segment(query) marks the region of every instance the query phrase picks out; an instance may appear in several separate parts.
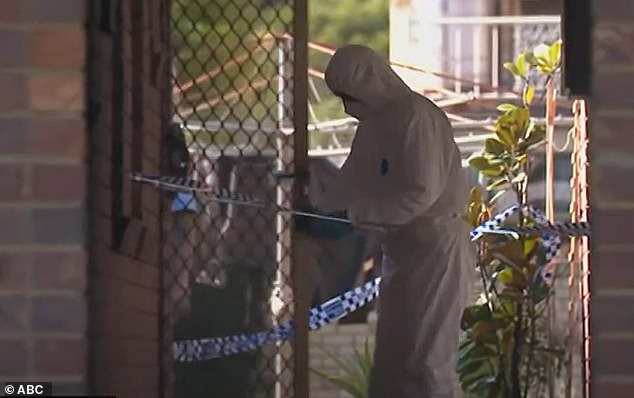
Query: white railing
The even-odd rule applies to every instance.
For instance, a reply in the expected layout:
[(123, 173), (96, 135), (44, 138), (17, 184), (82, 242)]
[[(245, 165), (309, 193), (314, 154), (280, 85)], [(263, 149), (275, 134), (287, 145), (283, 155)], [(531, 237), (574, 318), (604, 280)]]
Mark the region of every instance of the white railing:
[[(503, 63), (515, 57), (525, 50), (529, 50), (541, 43), (550, 43), (559, 38), (561, 19), (559, 15), (541, 15), (539, 16), (487, 16), (445, 17), (418, 22), (427, 24), (427, 32), (430, 28), (438, 32), (442, 42), (440, 54), (435, 55), (441, 59), (441, 71), (437, 75), (438, 89), (451, 90), (455, 94), (469, 93), (477, 97), (485, 93), (496, 93), (513, 89), (516, 82), (503, 68)], [(422, 59), (420, 67), (427, 70), (426, 60)]]

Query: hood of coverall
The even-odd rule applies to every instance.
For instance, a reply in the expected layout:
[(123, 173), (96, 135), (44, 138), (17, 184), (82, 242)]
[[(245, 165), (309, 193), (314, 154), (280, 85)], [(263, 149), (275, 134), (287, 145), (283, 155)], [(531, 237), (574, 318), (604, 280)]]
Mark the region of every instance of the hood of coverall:
[(325, 79), (329, 89), (343, 100), (346, 113), (361, 120), (366, 115), (371, 114), (372, 110), (387, 102), (393, 101), (410, 93), (410, 89), (405, 83), (392, 69), (386, 60), (370, 48), (360, 45), (349, 45), (339, 49), (331, 59), (325, 73)]

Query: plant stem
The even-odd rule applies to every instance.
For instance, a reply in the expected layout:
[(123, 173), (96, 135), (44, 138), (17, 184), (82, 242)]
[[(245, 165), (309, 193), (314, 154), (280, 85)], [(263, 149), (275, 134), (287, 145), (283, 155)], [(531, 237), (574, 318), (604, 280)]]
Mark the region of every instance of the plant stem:
[(533, 292), (529, 292), (529, 299), (528, 308), (530, 324), (529, 351), (527, 361), (525, 367), (525, 375), (526, 377), (524, 389), (524, 398), (527, 398), (529, 390), (531, 383), (531, 368), (534, 356), (534, 349), (536, 334), (536, 320), (534, 308)]
[(522, 331), (523, 307), (522, 303), (520, 303), (517, 308), (513, 336), (513, 348), (511, 358), (511, 398), (522, 398), (521, 389), (520, 373), (521, 359)]

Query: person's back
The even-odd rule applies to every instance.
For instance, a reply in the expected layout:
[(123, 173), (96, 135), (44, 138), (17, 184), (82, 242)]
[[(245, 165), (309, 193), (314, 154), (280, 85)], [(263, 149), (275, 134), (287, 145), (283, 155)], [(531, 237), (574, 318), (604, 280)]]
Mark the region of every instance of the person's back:
[(349, 46), (341, 49), (334, 55), (326, 72), (326, 80), (331, 90), (343, 99), (346, 111), (360, 120), (351, 151), (330, 197), (326, 197), (322, 205), (346, 209), (355, 226), (383, 230), (386, 256), (383, 266), (374, 365), (369, 394), (369, 398), (453, 398), (455, 358), (457, 354), (460, 316), (467, 299), (473, 256), (467, 226), (460, 218), (467, 200), (466, 178), (462, 171), (460, 154), (454, 141), (450, 123), (444, 113), (429, 100), (413, 92), (407, 86), (375, 52), (363, 46)]

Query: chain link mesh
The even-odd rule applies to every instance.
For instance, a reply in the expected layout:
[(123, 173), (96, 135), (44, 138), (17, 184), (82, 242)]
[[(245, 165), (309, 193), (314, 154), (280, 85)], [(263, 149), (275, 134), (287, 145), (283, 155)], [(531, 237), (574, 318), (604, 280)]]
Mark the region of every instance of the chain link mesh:
[[(289, 34), (293, 18), (292, 0), (173, 0), (171, 6), (172, 83), (173, 125), (167, 135), (166, 174), (188, 176), (207, 182), (210, 186), (242, 192), (286, 206), (290, 205), (291, 187), (281, 185), (275, 177), (276, 172), (290, 170), (293, 162), (292, 123), (292, 39)], [(200, 196), (191, 197), (172, 195), (166, 198), (164, 225), (165, 300), (164, 311), (166, 350), (171, 351), (171, 340), (214, 337), (266, 330), (293, 318), (293, 294), (290, 271), (290, 219), (265, 210), (217, 203)], [(166, 397), (293, 397), (292, 373), (293, 351), (289, 342), (251, 352), (218, 359), (185, 364), (173, 363), (165, 368)]]

